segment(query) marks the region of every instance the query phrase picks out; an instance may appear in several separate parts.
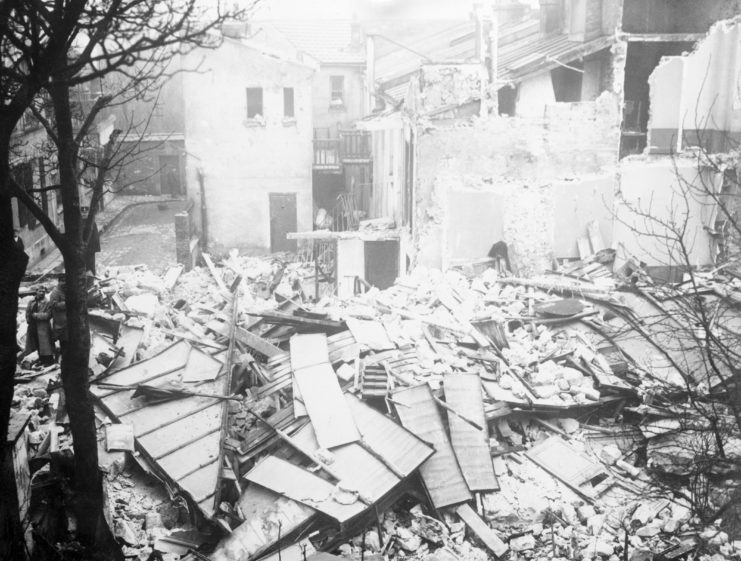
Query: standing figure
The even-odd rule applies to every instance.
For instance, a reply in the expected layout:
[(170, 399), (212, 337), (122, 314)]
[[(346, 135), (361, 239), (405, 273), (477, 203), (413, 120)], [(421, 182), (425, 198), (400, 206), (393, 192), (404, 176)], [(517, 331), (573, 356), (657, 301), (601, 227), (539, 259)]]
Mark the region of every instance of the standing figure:
[(25, 251), (25, 248), (23, 240), (20, 235), (20, 230), (16, 228), (15, 230), (14, 228), (14, 243), (16, 247), (22, 251)]
[(53, 331), (54, 339), (59, 341), (60, 349), (63, 352), (68, 340), (67, 327), (66, 304), (66, 298), (65, 294), (66, 286), (66, 280), (63, 274), (59, 277), (57, 286), (53, 290), (50, 296), (49, 302), (53, 323)]
[(24, 355), (27, 355), (38, 350), (39, 362), (46, 366), (54, 363), (54, 345), (52, 337), (51, 319), (51, 315), (49, 303), (46, 298), (46, 289), (43, 287), (39, 287), (36, 292), (34, 299), (28, 306), (26, 310), (26, 320), (27, 324), (26, 343)]

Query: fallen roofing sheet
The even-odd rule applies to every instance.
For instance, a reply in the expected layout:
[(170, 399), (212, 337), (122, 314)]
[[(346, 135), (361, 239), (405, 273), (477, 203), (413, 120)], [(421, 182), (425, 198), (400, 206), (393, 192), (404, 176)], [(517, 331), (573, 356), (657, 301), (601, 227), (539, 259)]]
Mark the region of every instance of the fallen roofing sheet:
[(293, 336), (290, 341), (291, 353), (291, 365), (294, 371), (294, 376), (303, 401), (321, 446), (326, 449), (356, 441), (360, 438), (348, 406), (345, 401), (336, 375), (329, 362), (326, 336), (322, 334), (306, 334)]
[(485, 416), (480, 376), (473, 374), (455, 374), (443, 377), (445, 398), (448, 405), (454, 410), (463, 414), (469, 419), (485, 429), (478, 430), (455, 414), (447, 414), (452, 444), (462, 472), (470, 491), (487, 491), (499, 489), (493, 467), (486, 428), (488, 427)]
[(361, 346), (374, 351), (382, 351), (396, 348), (389, 338), (385, 328), (381, 322), (370, 320), (364, 320), (353, 318), (347, 318), (346, 324), (356, 340)]
[(574, 490), (587, 498), (592, 499), (596, 496), (590, 481), (606, 471), (602, 464), (579, 452), (559, 436), (552, 436), (534, 446), (525, 453), (530, 459), (545, 470), (565, 483)]
[(242, 494), (238, 502), (238, 507), (245, 521), (234, 529), (219, 545), (217, 549), (210, 557), (211, 561), (232, 561), (236, 559), (248, 561), (257, 557), (282, 537), (287, 536), (307, 522), (316, 514), (315, 510), (286, 497), (282, 497), (274, 492), (256, 485), (250, 485)]
[[(434, 452), (432, 448), (406, 429), (378, 411), (369, 406), (350, 393), (345, 393), (344, 397), (350, 409), (362, 440), (332, 449), (333, 460), (332, 467), (342, 478), (342, 487), (358, 491), (366, 499), (375, 502), (412, 473)], [(314, 451), (321, 450), (313, 427), (310, 423), (293, 434), (293, 439), (307, 449)]]
[[(138, 449), (159, 468), (162, 474), (189, 494), (207, 517), (214, 515), (214, 497), (219, 471), (218, 460), (220, 451), (223, 404), (219, 399), (194, 396), (156, 404), (148, 403), (143, 396), (132, 399), (133, 389), (106, 389), (93, 385), (90, 391), (97, 397), (108, 414), (115, 420), (133, 425)], [(193, 349), (185, 341), (179, 341), (147, 360), (139, 362), (105, 377), (105, 383), (126, 386), (134, 386), (139, 384), (166, 385), (180, 382)], [(187, 385), (188, 389), (202, 393), (223, 394), (225, 376), (221, 375), (213, 381)]]
[(421, 475), (434, 507), (439, 508), (468, 501), (472, 497), (465, 482), (450, 442), (446, 434), (441, 415), (433, 398), (429, 385), (427, 383), (395, 391), (392, 396), (397, 414), (403, 425), (423, 440), (434, 447), (435, 453), (420, 467)]
[(247, 480), (315, 509), (342, 523), (346, 522), (363, 511), (365, 506), (353, 492), (346, 491), (344, 486), (332, 484), (307, 470), (275, 456), (266, 456), (253, 467), (245, 476)]

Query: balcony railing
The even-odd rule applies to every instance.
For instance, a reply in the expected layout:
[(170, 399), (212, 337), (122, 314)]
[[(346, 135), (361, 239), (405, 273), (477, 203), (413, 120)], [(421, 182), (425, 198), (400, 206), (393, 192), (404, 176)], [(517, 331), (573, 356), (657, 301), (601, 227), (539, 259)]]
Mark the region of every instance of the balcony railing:
[(340, 141), (337, 139), (320, 139), (314, 138), (314, 167), (318, 169), (339, 169), (340, 165)]
[(372, 158), (371, 141), (371, 135), (368, 131), (345, 130), (339, 130), (339, 138), (329, 138), (329, 131), (315, 130), (314, 139), (314, 169), (339, 169), (343, 162), (355, 162), (368, 161)]
[(368, 160), (372, 158), (371, 141), (371, 136), (368, 131), (350, 130), (342, 130), (339, 132), (341, 143), (341, 158), (343, 161), (348, 160)]

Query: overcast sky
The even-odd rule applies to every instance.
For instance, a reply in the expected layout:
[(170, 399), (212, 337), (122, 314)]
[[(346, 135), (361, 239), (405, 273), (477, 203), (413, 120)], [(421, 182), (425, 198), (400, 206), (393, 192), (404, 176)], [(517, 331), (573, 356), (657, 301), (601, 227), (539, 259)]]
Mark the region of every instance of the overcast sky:
[[(259, 18), (351, 19), (355, 15), (361, 18), (445, 19), (466, 19), (470, 13), (475, 0), (261, 0), (255, 16)], [(537, 6), (537, 0), (527, 0)], [(478, 0), (481, 4), (487, 0)]]

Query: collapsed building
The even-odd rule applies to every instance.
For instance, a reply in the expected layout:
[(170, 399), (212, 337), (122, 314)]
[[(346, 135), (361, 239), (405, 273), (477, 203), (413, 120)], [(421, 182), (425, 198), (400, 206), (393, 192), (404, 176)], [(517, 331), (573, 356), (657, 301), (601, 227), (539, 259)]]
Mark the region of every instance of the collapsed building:
[[(383, 291), (374, 288), (350, 297), (307, 298), (317, 274), (312, 264), (231, 256), (216, 264), (206, 255), (207, 268), (173, 268), (160, 278), (141, 268), (112, 269), (100, 288), (105, 306), (92, 310), (91, 392), (96, 397), (102, 467), (106, 470), (110, 522), (128, 557), (145, 558), (154, 550), (173, 559), (308, 559), (339, 554), (352, 558), (586, 558), (681, 558), (701, 547), (729, 557), (741, 552), (728, 527), (700, 524), (695, 498), (660, 486), (656, 481), (692, 478), (698, 443), (714, 433), (709, 418), (728, 426), (732, 415), (720, 397), (715, 403), (717, 417), (703, 416), (693, 404), (703, 396), (733, 396), (734, 375), (719, 353), (720, 367), (708, 368), (702, 345), (693, 344), (682, 302), (700, 296), (723, 317), (709, 329), (720, 337), (738, 338), (741, 275), (735, 267), (696, 276), (703, 286), (683, 286), (670, 294), (641, 269), (612, 272), (614, 254), (607, 249), (540, 277), (515, 277), (501, 260), (478, 261), (443, 273), (420, 268)], [(30, 369), (27, 361), (18, 371), (14, 416), (34, 472), (18, 481), (24, 496), (48, 488), (71, 448), (56, 366)], [(708, 500), (717, 506), (727, 498), (741, 454), (741, 439), (732, 431), (723, 438), (724, 460), (713, 467)], [(49, 504), (36, 498), (24, 512), (38, 532), (49, 532)]]
[[(741, 550), (730, 506), (716, 524), (697, 515), (733, 501), (741, 443), (733, 422), (741, 281), (733, 259), (733, 239), (722, 222), (734, 219), (736, 98), (729, 76), (737, 76), (738, 21), (723, 22), (704, 33), (728, 8), (721, 2), (679, 26), (665, 2), (626, 2), (620, 33), (614, 34), (617, 15), (606, 8), (596, 19), (595, 2), (574, 2), (567, 29), (553, 17), (535, 54), (518, 42), (534, 22), (502, 39), (496, 76), (484, 18), (467, 24), (465, 36), (474, 49), (461, 64), (443, 56), (379, 81), (388, 105), (329, 139), (315, 138), (312, 177), (306, 164), (296, 173), (301, 213), (281, 199), (273, 204), (288, 220), (275, 230), (261, 218), (258, 245), (293, 250), (298, 239), (312, 250), (287, 264), (278, 258), (199, 257), (190, 216), (182, 216), (178, 250), (185, 264), (159, 278), (139, 268), (113, 270), (98, 286), (105, 306), (92, 312), (91, 391), (95, 398), (112, 525), (128, 556), (225, 560), (412, 557), (450, 561), (463, 558), (675, 559), (704, 554), (737, 559)], [(71, 450), (57, 367), (33, 369), (28, 362), (19, 369), (9, 452), (16, 458), (19, 514), (39, 531), (49, 531), (45, 495)], [(264, 84), (244, 83), (253, 110), (239, 134), (257, 142), (272, 124), (294, 138), (304, 160), (312, 157), (308, 113), (318, 67), (240, 38), (227, 44), (271, 76)], [(630, 217), (651, 192), (651, 217), (666, 225), (676, 216), (694, 237), (688, 252), (677, 254)], [(308, 222), (309, 192), (328, 184), (349, 195), (338, 203), (331, 229)], [(231, 237), (245, 221), (214, 220), (235, 207), (225, 196), (211, 221)], [(273, 58), (298, 81), (275, 85)], [(206, 173), (232, 173), (226, 152)], [(569, 72), (583, 75), (578, 91), (562, 87)], [(198, 154), (218, 149), (206, 130)], [(696, 470), (697, 458), (714, 458), (712, 468)], [(698, 322), (697, 299), (713, 314)], [(264, 211), (273, 201), (267, 191), (258, 193)], [(709, 364), (709, 350), (721, 350), (719, 364)], [(254, 164), (278, 169), (277, 160), (267, 158)], [(199, 170), (189, 161), (190, 189)]]

